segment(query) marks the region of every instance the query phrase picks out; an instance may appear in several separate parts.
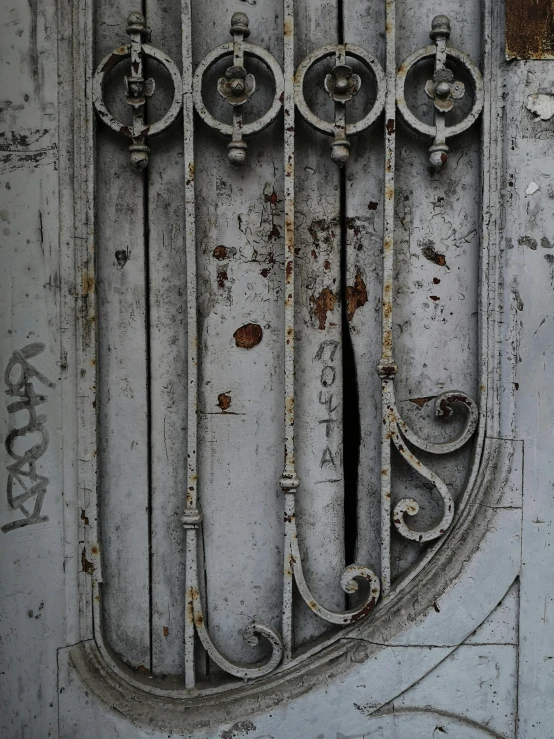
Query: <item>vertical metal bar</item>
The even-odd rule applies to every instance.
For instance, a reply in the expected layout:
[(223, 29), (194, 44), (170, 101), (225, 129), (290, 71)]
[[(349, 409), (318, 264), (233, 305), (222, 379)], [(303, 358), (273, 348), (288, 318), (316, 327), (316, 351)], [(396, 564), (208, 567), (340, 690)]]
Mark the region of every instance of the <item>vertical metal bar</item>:
[[(197, 468), (197, 400), (198, 366), (197, 316), (196, 299), (197, 285), (194, 166), (194, 112), (192, 91), (193, 81), (192, 52), (192, 21), (190, 0), (182, 0), (183, 86), (183, 114), (185, 185), (185, 240), (187, 279), (187, 324), (188, 328), (187, 367), (187, 413), (188, 417), (187, 440), (187, 459), (188, 475), (184, 518), (189, 517), (198, 519)], [(188, 607), (185, 628), (185, 684), (188, 689), (195, 686), (195, 633), (194, 618), (189, 618)], [(186, 548), (187, 552), (186, 577), (187, 604), (193, 600), (191, 593), (197, 579), (196, 567), (197, 527), (186, 527)]]
[(294, 0), (284, 0), (284, 123), (285, 227), (285, 289), (284, 293), (285, 341), (284, 349), (285, 401), (285, 465), (280, 485), (285, 496), (284, 580), (283, 589), (282, 634), (284, 646), (284, 661), (290, 660), (292, 652), (292, 597), (293, 575), (291, 557), (290, 537), (294, 535), (295, 495), (299, 485), (295, 467), (294, 438), (294, 348), (295, 290), (294, 271), (295, 267), (294, 252), (294, 138), (295, 116), (294, 85)]
[(382, 336), (381, 357), (378, 367), (378, 371), (382, 384), (382, 421), (381, 458), (381, 577), (382, 591), (385, 596), (390, 589), (391, 580), (390, 571), (390, 524), (391, 502), (391, 443), (388, 401), (397, 369), (393, 359), (392, 319), (394, 250), (394, 195), (395, 175), (396, 59), (396, 35), (395, 0), (386, 0), (386, 78), (385, 127), (385, 178), (382, 293)]

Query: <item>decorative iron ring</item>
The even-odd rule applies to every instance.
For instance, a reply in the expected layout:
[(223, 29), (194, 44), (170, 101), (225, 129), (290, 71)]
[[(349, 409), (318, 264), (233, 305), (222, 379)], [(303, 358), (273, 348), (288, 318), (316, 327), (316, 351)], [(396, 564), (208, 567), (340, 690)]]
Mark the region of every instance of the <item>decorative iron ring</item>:
[(147, 57), (155, 60), (165, 67), (171, 78), (174, 89), (173, 101), (168, 111), (160, 120), (152, 124), (144, 124), (138, 136), (133, 131), (131, 126), (121, 123), (110, 113), (103, 101), (103, 86), (106, 75), (118, 64), (131, 56), (131, 43), (118, 48), (105, 57), (99, 65), (94, 75), (92, 89), (94, 106), (99, 117), (113, 130), (131, 139), (144, 138), (154, 136), (162, 132), (172, 124), (177, 117), (182, 105), (182, 82), (180, 74), (175, 64), (165, 53), (148, 44), (142, 44), (142, 53)]
[[(382, 67), (375, 57), (359, 46), (350, 44), (339, 45), (331, 44), (319, 48), (313, 52), (302, 61), (295, 74), (295, 101), (297, 109), (305, 120), (315, 129), (325, 134), (335, 136), (335, 141), (343, 146), (349, 145), (345, 138), (360, 133), (371, 126), (383, 110), (385, 102), (386, 81)], [(326, 121), (320, 118), (309, 108), (304, 95), (304, 80), (309, 69), (320, 60), (332, 55), (344, 58), (348, 56), (364, 63), (372, 72), (375, 78), (376, 88), (376, 99), (370, 111), (359, 122), (345, 124), (340, 132), (337, 131), (337, 123)], [(333, 157), (341, 167), (345, 160)]]
[[(428, 59), (434, 58), (436, 54), (436, 48), (433, 44), (412, 53), (401, 65), (397, 74), (397, 106), (407, 125), (415, 131), (425, 136), (434, 138), (436, 134), (436, 127), (419, 120), (410, 110), (405, 99), (405, 87), (407, 76), (412, 67), (419, 62)], [(468, 54), (452, 47), (448, 47), (446, 52), (447, 56), (455, 59), (470, 73), (474, 95), (473, 107), (467, 116), (461, 121), (451, 126), (446, 126), (446, 134), (448, 138), (455, 136), (470, 128), (477, 119), (482, 111), (484, 104), (484, 94), (483, 81), (480, 71)]]
[[(275, 87), (274, 99), (270, 107), (263, 116), (256, 120), (242, 125), (241, 130), (243, 136), (250, 136), (263, 130), (273, 122), (281, 109), (284, 92), (284, 83), (282, 71), (275, 57), (261, 47), (247, 43), (243, 43), (243, 52), (261, 61), (267, 68), (273, 76)], [(223, 135), (232, 137), (234, 133), (234, 126), (217, 120), (206, 108), (202, 94), (202, 81), (204, 76), (215, 63), (226, 56), (233, 55), (234, 49), (234, 41), (219, 46), (205, 56), (197, 67), (193, 81), (193, 100), (195, 108), (199, 116), (210, 128)]]

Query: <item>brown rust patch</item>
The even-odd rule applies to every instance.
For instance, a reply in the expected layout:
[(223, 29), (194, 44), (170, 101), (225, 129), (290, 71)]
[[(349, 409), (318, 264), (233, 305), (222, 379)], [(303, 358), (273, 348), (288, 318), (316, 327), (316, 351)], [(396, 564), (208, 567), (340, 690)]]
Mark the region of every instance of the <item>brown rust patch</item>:
[(446, 259), (445, 255), (436, 251), (434, 242), (430, 240), (419, 242), (422, 254), (425, 258), (439, 266), (443, 266), (449, 269), (446, 263)]
[(82, 276), (82, 295), (85, 296), (94, 293), (95, 287), (95, 280), (93, 275), (87, 273)]
[(409, 399), (409, 402), (411, 402), (415, 404), (420, 408), (422, 407), (429, 402), (434, 399), (435, 396), (424, 396), (426, 397), (422, 397), (411, 399)]
[(378, 203), (374, 201), (371, 201), (368, 205), (368, 209), (371, 210), (376, 210), (378, 206)]
[(263, 335), (262, 329), (258, 324), (248, 323), (235, 331), (233, 335), (237, 347), (241, 348), (250, 349), (256, 346), (261, 342)]
[(386, 128), (387, 130), (388, 135), (392, 135), (395, 131), (395, 122), (393, 118), (387, 120)]
[(88, 561), (86, 557), (86, 550), (83, 546), (81, 558), (81, 565), (82, 571), (88, 574), (92, 574), (94, 570), (94, 566), (92, 562)]
[(166, 626), (164, 626), (163, 629), (163, 633), (164, 637), (168, 637), (169, 633), (169, 628)]
[(320, 330), (324, 330), (326, 326), (327, 312), (334, 311), (336, 303), (336, 296), (330, 288), (327, 287), (323, 289), (318, 297), (310, 296), (310, 303), (313, 307), (313, 310), (318, 320), (318, 326)]
[(367, 291), (365, 283), (358, 271), (355, 277), (354, 286), (346, 286), (346, 298), (347, 318), (351, 322), (357, 309), (363, 307), (367, 302)]
[(554, 59), (554, 11), (552, 0), (506, 0), (506, 58), (511, 59)]
[(217, 260), (221, 261), (227, 259), (229, 256), (228, 248), (223, 245), (219, 245), (214, 248), (212, 253), (213, 257)]
[(227, 269), (225, 268), (220, 268), (217, 272), (217, 282), (218, 286), (220, 289), (224, 289), (227, 279), (228, 281), (228, 276)]
[(218, 402), (216, 405), (224, 412), (228, 410), (231, 406), (232, 400), (227, 391), (218, 395)]

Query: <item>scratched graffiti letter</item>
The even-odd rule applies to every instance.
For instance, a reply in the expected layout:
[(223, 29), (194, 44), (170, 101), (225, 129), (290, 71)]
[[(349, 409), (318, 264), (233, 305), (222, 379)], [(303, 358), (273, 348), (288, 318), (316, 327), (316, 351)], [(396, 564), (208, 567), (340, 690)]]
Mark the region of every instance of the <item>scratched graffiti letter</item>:
[[(2, 532), (6, 533), (25, 526), (47, 521), (48, 517), (40, 514), (49, 479), (37, 472), (37, 463), (46, 451), (49, 441), (48, 433), (45, 427), (46, 415), (37, 413), (35, 408), (47, 402), (48, 397), (35, 391), (34, 382), (53, 389), (56, 385), (35, 368), (28, 360), (40, 354), (45, 348), (44, 344), (33, 343), (12, 354), (5, 371), (4, 380), (7, 387), (6, 394), (16, 400), (8, 405), (9, 420), (8, 433), (5, 443), (6, 451), (13, 462), (8, 464), (7, 497), (10, 507), (21, 512), (24, 517), (1, 527)], [(16, 420), (16, 414), (21, 413), (27, 414), (25, 418)], [(17, 422), (25, 424), (17, 427)]]

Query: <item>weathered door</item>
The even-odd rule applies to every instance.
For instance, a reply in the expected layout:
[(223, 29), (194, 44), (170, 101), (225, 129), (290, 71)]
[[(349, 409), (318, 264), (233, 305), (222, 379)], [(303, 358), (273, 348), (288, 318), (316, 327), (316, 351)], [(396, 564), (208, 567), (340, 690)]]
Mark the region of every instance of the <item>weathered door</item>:
[(228, 7), (206, 0), (84, 0), (75, 4), (2, 1), (3, 92), (0, 107), (2, 269), (1, 357), (5, 392), (0, 517), (2, 557), (2, 737), (323, 739), (477, 737), (550, 739), (553, 703), (551, 407), (549, 365), (554, 335), (550, 297), (554, 282), (553, 177), (552, 7), (548, 0), (264, 0), (237, 0)]

